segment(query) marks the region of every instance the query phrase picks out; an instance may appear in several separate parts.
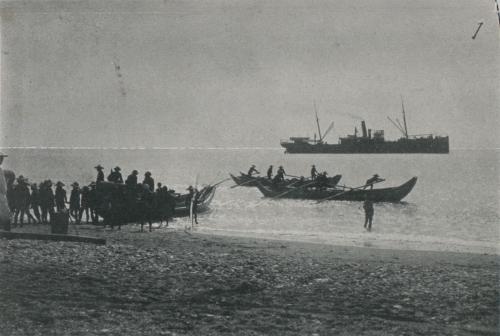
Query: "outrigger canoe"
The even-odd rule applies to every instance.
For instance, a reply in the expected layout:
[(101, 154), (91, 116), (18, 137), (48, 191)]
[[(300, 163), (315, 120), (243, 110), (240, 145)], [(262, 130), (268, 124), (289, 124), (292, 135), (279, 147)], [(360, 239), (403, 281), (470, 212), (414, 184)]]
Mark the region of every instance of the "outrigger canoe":
[[(240, 172), (240, 176), (236, 176), (232, 174), (229, 174), (232, 179), (237, 185), (241, 186), (252, 187), (256, 187), (260, 184), (266, 186), (273, 187), (283, 187), (290, 186), (297, 187), (305, 185), (315, 185), (311, 179), (301, 179), (297, 178), (287, 179), (281, 182), (275, 183), (271, 180), (265, 177), (260, 177), (250, 176), (246, 174)], [(341, 179), (342, 175), (337, 175), (328, 178), (327, 187), (335, 187)]]
[(327, 188), (323, 189), (319, 188), (299, 187), (278, 187), (266, 186), (258, 183), (257, 187), (265, 197), (276, 198), (306, 199), (309, 200), (331, 200), (354, 201), (364, 201), (367, 197), (374, 202), (399, 202), (411, 192), (417, 181), (417, 177), (414, 177), (401, 185), (396, 187), (373, 189), (349, 188), (345, 189), (333, 188)]
[[(154, 220), (158, 220), (163, 217), (185, 217), (190, 215), (190, 205), (187, 201), (189, 194), (171, 194), (166, 199), (165, 197), (160, 200), (155, 200), (153, 207), (146, 208), (140, 198), (140, 194), (128, 189), (126, 185), (106, 182), (97, 183), (97, 209), (97, 213), (106, 220), (106, 218), (114, 217), (123, 223), (137, 222), (145, 217), (145, 211), (149, 212), (148, 216)], [(197, 213), (206, 212), (215, 194), (216, 186), (209, 185), (204, 187), (198, 192), (197, 203)]]

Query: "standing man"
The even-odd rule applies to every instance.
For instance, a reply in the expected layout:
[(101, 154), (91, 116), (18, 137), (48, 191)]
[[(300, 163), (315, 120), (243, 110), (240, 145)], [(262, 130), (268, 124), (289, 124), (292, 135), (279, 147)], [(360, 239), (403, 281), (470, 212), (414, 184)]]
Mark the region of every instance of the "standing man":
[(104, 167), (103, 167), (99, 164), (95, 167), (94, 167), (98, 172), (97, 174), (96, 183), (104, 182), (104, 175), (103, 171)]
[(318, 173), (314, 164), (313, 163), (311, 170), (311, 179), (314, 180), (315, 180), (318, 175)]
[[(6, 231), (10, 231), (10, 221), (11, 215), (7, 199), (7, 184), (4, 173), (3, 169), (0, 167), (0, 227)], [(4, 158), (8, 156), (0, 152), (0, 166), (3, 162)]]
[(30, 221), (29, 210), (30, 194), (28, 186), (26, 181), (21, 174), (17, 179), (18, 184), (14, 187), (14, 191), (15, 207), (16, 209), (14, 217), (14, 225), (16, 225), (19, 214), (20, 216), (20, 225), (22, 228), (24, 221), (25, 214), (28, 218), (28, 224)]
[(84, 212), (85, 212), (86, 216), (86, 222), (88, 225), (90, 216), (89, 217), (90, 201), (90, 190), (88, 186), (84, 186), (82, 189), (81, 194), (81, 204), (78, 222), (81, 222), (82, 217)]
[(197, 217), (197, 209), (199, 194), (197, 190), (191, 186), (190, 185), (187, 189), (189, 192), (188, 196), (186, 199), (186, 205), (190, 210), (192, 205), (192, 221), (193, 219), (196, 224), (198, 224)]
[(55, 197), (56, 207), (57, 211), (61, 211), (66, 209), (65, 203), (67, 203), (67, 200), (66, 191), (63, 187), (64, 185), (65, 184), (60, 181), (59, 180), (56, 184)]
[(40, 204), (42, 212), (42, 223), (48, 223), (48, 213), (51, 217), (54, 213), (54, 194), (52, 188), (52, 182), (50, 179), (45, 181), (40, 184)]
[(283, 181), (286, 174), (285, 170), (284, 170), (283, 166), (279, 166), (278, 171), (277, 169), (277, 173), (275, 177), (275, 179), (276, 177), (278, 181)]
[(40, 208), (40, 196), (37, 184), (35, 183), (34, 182), (31, 186), (31, 191), (30, 204), (34, 214), (39, 224), (41, 223)]
[(273, 169), (273, 165), (270, 165), (267, 171), (267, 178), (270, 180), (272, 180)]
[(369, 231), (371, 231), (372, 223), (374, 212), (373, 202), (367, 195), (364, 202), (363, 207), (365, 213), (365, 217), (364, 228), (368, 230)]
[(80, 222), (80, 215), (79, 217), (80, 209), (80, 203), (81, 193), (78, 182), (74, 182), (74, 183), (70, 185), (73, 187), (70, 194), (70, 214), (75, 220), (79, 225)]
[(147, 171), (144, 176), (143, 184), (145, 184), (149, 186), (149, 188), (150, 192), (154, 192), (155, 188), (154, 180), (151, 176), (151, 172)]

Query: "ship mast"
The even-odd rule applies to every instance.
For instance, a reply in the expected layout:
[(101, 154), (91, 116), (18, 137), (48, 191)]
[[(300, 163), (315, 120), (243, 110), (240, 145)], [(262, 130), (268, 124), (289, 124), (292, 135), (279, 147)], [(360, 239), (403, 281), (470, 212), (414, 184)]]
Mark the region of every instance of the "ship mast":
[(315, 100), (313, 103), (314, 107), (316, 120), (318, 131), (319, 138), (319, 142), (322, 142), (322, 138), (323, 138), (321, 133), (319, 121), (317, 111)]
[(402, 108), (403, 120), (404, 126), (405, 136), (408, 140), (408, 133), (406, 120), (405, 113), (403, 97), (401, 96)]

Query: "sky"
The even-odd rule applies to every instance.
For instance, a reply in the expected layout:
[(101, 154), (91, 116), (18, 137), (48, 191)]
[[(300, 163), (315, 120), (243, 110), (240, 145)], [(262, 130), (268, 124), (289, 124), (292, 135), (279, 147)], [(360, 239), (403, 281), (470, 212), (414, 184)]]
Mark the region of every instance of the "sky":
[[(363, 118), (371, 129), (384, 129), (388, 139), (397, 139), (401, 134), (386, 118), (401, 118), (401, 96), (405, 104), (409, 133), (449, 135), (451, 148), (499, 148), (500, 74), (500, 28), (493, 0), (428, 0), (250, 1), (30, 1), (1, 1), (1, 79), (0, 146), (5, 147), (41, 146), (72, 147), (279, 147), (279, 140), (294, 136), (312, 136), (315, 132), (314, 103), (324, 130), (332, 120), (336, 124), (325, 140), (335, 144), (339, 136), (350, 135)], [(471, 38), (481, 19), (484, 23), (475, 40)]]

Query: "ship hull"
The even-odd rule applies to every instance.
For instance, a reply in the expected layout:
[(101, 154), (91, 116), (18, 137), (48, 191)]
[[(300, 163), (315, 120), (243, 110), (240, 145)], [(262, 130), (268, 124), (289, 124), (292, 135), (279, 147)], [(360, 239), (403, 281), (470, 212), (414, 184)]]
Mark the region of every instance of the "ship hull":
[(282, 142), (281, 146), (285, 148), (287, 153), (293, 154), (297, 153), (308, 154), (306, 153), (315, 154), (319, 153), (338, 154), (373, 154), (396, 153), (424, 153), (445, 154), (449, 153), (449, 142), (448, 137), (442, 137), (438, 138), (401, 139), (396, 141), (363, 141), (355, 142), (348, 144), (335, 144), (298, 142)]

